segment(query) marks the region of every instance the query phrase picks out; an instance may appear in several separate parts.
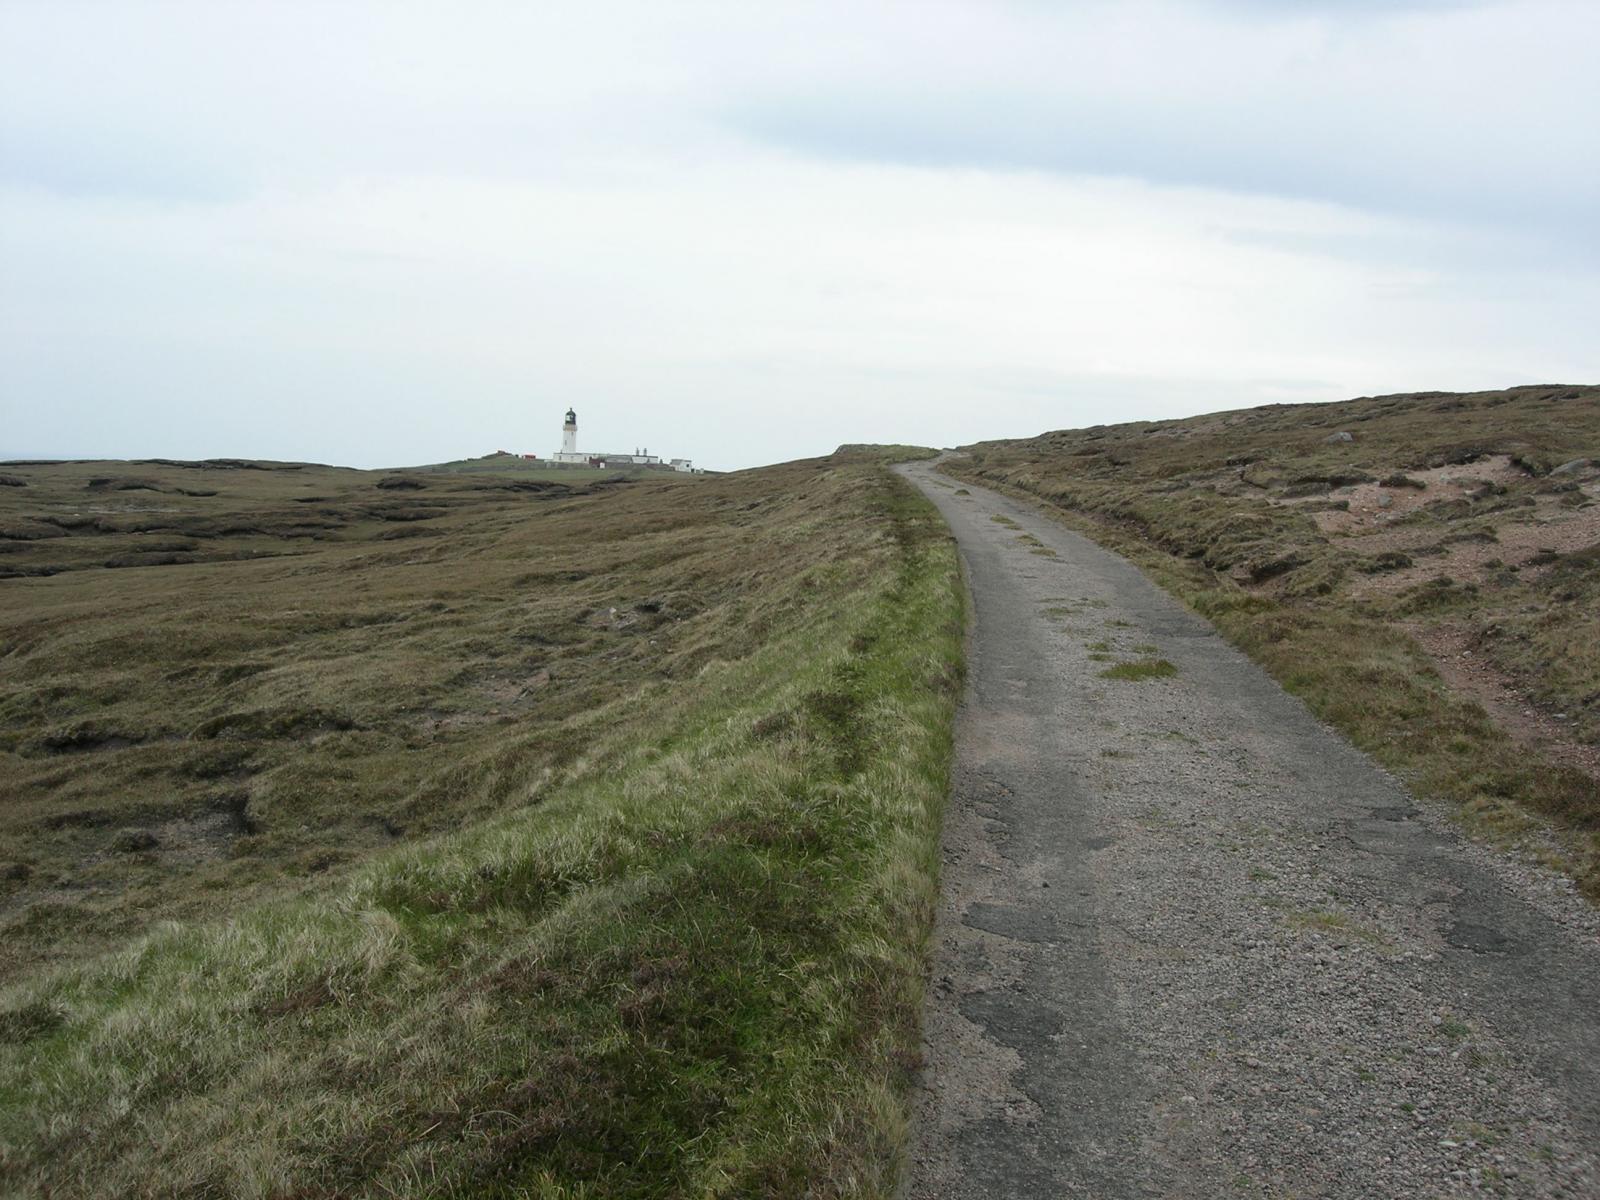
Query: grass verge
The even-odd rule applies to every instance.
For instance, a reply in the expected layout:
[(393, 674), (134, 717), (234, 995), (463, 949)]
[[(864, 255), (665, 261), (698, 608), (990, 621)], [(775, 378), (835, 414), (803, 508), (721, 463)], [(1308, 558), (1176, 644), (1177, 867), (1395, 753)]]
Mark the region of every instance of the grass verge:
[(26, 980), (0, 993), (0, 1188), (15, 1193), (97, 1196), (745, 1196), (891, 1195), (899, 1176), (908, 1074), (917, 1062), (922, 961), (935, 898), (938, 836), (960, 672), (962, 602), (953, 548), (930, 506), (876, 465), (819, 473), (815, 487), (851, 486), (862, 501), (851, 563), (795, 571), (769, 634), (743, 658), (712, 661), (688, 679), (654, 682), (592, 715), (586, 753), (524, 802), (459, 832), (375, 856), (323, 892), (266, 903), (225, 922), (164, 926), (121, 951)]

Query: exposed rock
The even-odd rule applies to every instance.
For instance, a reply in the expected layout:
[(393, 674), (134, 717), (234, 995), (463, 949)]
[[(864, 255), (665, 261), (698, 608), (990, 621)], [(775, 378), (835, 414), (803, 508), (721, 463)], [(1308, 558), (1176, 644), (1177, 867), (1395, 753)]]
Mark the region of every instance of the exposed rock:
[(1323, 441), (1329, 443), (1346, 443), (1353, 442), (1355, 439), (1353, 434), (1347, 431), (1338, 431), (1327, 436)]
[(1555, 468), (1550, 472), (1550, 476), (1562, 476), (1578, 474), (1593, 465), (1593, 461), (1588, 459), (1576, 459), (1565, 463)]

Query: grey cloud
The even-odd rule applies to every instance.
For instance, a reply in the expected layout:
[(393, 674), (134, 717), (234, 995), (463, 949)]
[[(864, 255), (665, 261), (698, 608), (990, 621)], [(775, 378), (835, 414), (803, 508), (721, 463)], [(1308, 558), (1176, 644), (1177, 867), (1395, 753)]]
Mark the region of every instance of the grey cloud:
[(1594, 214), (1600, 207), (1600, 81), (1581, 47), (1600, 39), (1600, 10), (1556, 3), (1517, 5), (1418, 0), (1403, 4), (1223, 1), (1203, 5), (1146, 4), (1120, 9), (1033, 11), (993, 26), (993, 42), (955, 53), (909, 29), (893, 55), (870, 68), (845, 67), (824, 87), (758, 81), (723, 105), (727, 124), (757, 142), (824, 159), (1130, 177), (1156, 183), (1324, 201), (1377, 212), (1513, 227), (1589, 256), (1600, 250)]
[(1135, 113), (1070, 102), (1043, 104), (1028, 98), (843, 97), (762, 104), (726, 114), (731, 125), (757, 141), (814, 156), (848, 161), (1130, 177), (1164, 185), (1201, 187), (1335, 203), (1378, 212), (1518, 226), (1592, 253), (1600, 249), (1594, 213), (1600, 210), (1600, 178), (1590, 164), (1579, 161), (1563, 172), (1556, 161), (1538, 175), (1496, 166), (1492, 157), (1449, 158), (1421, 147), (1409, 160), (1403, 151), (1375, 154), (1362, 145), (1359, 129), (1308, 131), (1302, 143), (1269, 128), (1250, 129), (1247, 116), (1236, 113)]

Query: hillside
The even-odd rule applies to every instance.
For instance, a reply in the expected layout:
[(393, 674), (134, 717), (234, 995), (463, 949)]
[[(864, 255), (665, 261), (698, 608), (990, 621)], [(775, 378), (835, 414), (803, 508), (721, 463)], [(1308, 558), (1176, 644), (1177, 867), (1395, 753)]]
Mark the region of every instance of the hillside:
[[(1416, 393), (1322, 405), (1274, 406), (1173, 421), (1129, 423), (974, 445), (944, 470), (1042, 500), (1084, 532), (1122, 551), (1206, 616), (1326, 719), (1426, 794), (1448, 799), (1477, 831), (1525, 841), (1600, 896), (1600, 483), (1600, 387), (1542, 386), (1472, 394)], [(1555, 821), (1553, 840), (1542, 833), (1544, 820)]]
[(291, 463), (12, 463), (0, 488), (0, 923), (0, 1192), (87, 1195), (437, 1195), (888, 1194), (899, 1170), (956, 687), (962, 610), (953, 552), (930, 508), (868, 452), (722, 476), (563, 483), (468, 474), (366, 473)]
[(457, 474), (490, 475), (568, 483), (580, 483), (602, 478), (614, 478), (619, 476), (650, 474), (645, 468), (630, 470), (623, 468), (592, 468), (584, 466), (558, 465), (543, 459), (529, 460), (513, 454), (494, 453), (473, 458), (448, 461), (396, 469), (410, 474)]

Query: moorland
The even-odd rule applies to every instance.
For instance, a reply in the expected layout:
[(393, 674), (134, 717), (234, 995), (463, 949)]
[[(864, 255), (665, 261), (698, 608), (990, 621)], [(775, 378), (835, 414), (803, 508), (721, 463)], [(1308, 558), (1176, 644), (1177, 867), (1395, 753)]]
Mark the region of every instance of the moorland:
[(354, 470), (258, 462), (9, 463), (0, 482), (0, 971), (0, 1192), (83, 1196), (889, 1194), (899, 1173), (958, 680), (963, 606), (953, 550), (934, 512), (870, 451), (722, 476), (626, 479)]
[[(378, 472), (249, 460), (10, 463), (0, 473), (0, 1192), (101, 1196), (893, 1195), (901, 1183), (962, 653), (964, 595), (953, 545), (933, 509), (887, 469), (919, 448), (844, 446), (832, 456), (721, 476), (626, 475), (477, 460)], [(1212, 622), (1326, 721), (1479, 836), (1539, 857), (1600, 897), (1600, 389), (1544, 386), (1467, 394), (1415, 393), (1080, 429), (970, 446), (940, 462), (956, 494), (965, 480), (1025, 498), (1132, 560)]]

